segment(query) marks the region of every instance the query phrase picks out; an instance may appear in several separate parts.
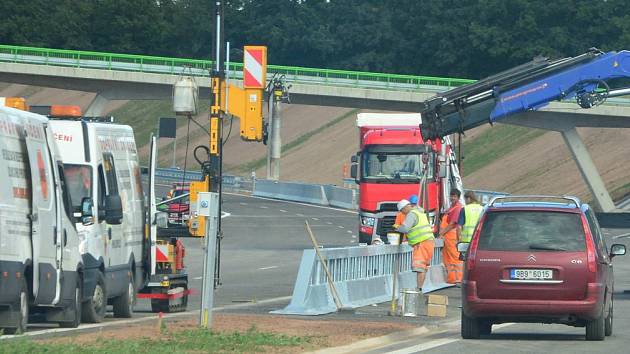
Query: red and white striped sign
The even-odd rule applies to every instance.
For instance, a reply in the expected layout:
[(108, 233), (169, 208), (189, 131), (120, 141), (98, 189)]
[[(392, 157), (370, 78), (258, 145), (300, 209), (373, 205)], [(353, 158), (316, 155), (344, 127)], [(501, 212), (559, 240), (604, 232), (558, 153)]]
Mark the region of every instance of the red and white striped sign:
[(267, 59), (266, 55), (267, 49), (265, 46), (244, 46), (244, 53), (243, 84), (244, 88), (266, 88), (266, 71)]
[(168, 245), (157, 245), (156, 250), (156, 261), (159, 262), (167, 262), (169, 261), (168, 256)]

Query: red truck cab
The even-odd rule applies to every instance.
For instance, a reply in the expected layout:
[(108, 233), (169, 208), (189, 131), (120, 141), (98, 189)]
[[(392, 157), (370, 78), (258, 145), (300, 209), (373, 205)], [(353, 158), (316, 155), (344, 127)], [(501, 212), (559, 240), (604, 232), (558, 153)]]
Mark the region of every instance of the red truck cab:
[(438, 174), (438, 161), (442, 147), (440, 142), (424, 142), (420, 130), (421, 118), (420, 114), (361, 113), (356, 117), (360, 135), (360, 150), (352, 159), (352, 176), (359, 185), (359, 242), (370, 244), (374, 240), (379, 238), (387, 243), (387, 233), (392, 231), (397, 210), (396, 205), (399, 200), (409, 198), (411, 194), (421, 195), (421, 180), (426, 168), (427, 178), (427, 193), (420, 204), (430, 212), (438, 210), (444, 202), (442, 181)]

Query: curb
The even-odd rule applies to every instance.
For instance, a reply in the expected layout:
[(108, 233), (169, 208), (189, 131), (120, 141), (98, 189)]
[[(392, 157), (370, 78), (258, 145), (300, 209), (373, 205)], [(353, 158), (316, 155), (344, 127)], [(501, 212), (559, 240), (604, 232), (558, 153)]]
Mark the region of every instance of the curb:
[(306, 353), (316, 354), (320, 354), (324, 353), (333, 354), (352, 353), (360, 350), (373, 349), (397, 342), (403, 341), (419, 335), (425, 334), (431, 331), (425, 326), (421, 327), (402, 331), (395, 332), (382, 336), (374, 338), (370, 338), (346, 345), (321, 349)]

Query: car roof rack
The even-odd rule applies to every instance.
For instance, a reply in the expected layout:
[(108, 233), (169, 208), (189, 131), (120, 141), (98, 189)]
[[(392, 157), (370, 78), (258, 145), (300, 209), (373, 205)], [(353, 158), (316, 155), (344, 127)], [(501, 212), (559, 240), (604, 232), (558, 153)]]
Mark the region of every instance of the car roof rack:
[(542, 201), (539, 199), (548, 199), (565, 200), (574, 203), (577, 208), (581, 208), (581, 202), (577, 197), (571, 196), (563, 196), (541, 195), (509, 195), (505, 196), (499, 196), (495, 197), (489, 202), (487, 206), (490, 207), (494, 206), (494, 204), (501, 200), (512, 199), (521, 199), (514, 202), (537, 202)]

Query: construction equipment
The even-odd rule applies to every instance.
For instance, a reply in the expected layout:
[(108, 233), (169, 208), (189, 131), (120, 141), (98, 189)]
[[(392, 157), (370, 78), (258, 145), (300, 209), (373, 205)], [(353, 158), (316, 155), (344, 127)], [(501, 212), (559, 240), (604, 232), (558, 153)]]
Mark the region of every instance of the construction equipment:
[(530, 110), (537, 110), (556, 100), (574, 100), (582, 108), (590, 108), (602, 104), (609, 98), (630, 94), (630, 87), (611, 88), (617, 79), (630, 77), (630, 51), (610, 52), (606, 53), (593, 48), (582, 55), (555, 60), (542, 57), (536, 58), (532, 61), (470, 84), (441, 93), (423, 102), (422, 115), (422, 135), (424, 139), (432, 139), (441, 138), (453, 133), (463, 132), (487, 122), (491, 124), (514, 114)]

